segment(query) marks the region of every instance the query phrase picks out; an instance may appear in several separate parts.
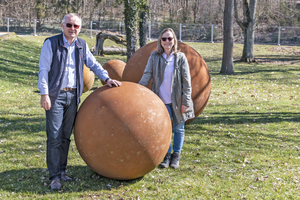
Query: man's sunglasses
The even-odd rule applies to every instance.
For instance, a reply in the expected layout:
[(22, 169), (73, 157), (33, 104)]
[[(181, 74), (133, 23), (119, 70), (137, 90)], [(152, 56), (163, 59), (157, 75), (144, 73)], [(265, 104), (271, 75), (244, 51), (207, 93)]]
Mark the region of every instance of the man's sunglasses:
[(66, 23), (66, 27), (71, 28), (72, 28), (73, 25), (74, 27), (74, 29), (77, 29), (81, 26), (79, 25), (73, 24), (75, 25), (68, 23)]
[(167, 41), (167, 40), (171, 42), (173, 39), (172, 37), (168, 37), (168, 38), (163, 37), (162, 39), (161, 37), (162, 41)]

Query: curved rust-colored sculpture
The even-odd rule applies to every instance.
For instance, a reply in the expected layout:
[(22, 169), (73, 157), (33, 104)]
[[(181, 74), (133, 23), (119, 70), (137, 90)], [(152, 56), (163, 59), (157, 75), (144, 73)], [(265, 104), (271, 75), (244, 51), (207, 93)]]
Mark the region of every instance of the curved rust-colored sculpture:
[(87, 97), (79, 109), (76, 119), (74, 129), (74, 135), (77, 148), (81, 156), (90, 168), (101, 175), (110, 178), (120, 180), (126, 180), (138, 178), (153, 170), (163, 159), (167, 152), (170, 144), (172, 127), (170, 118), (167, 110), (163, 102), (151, 91), (145, 87), (131, 82), (123, 82), (121, 87), (110, 87), (106, 85), (96, 90)]
[(84, 93), (91, 89), (93, 85), (95, 77), (94, 73), (87, 67), (85, 66), (87, 65), (84, 65), (83, 72), (83, 78), (84, 86), (83, 93)]
[[(207, 65), (204, 60), (198, 52), (188, 45), (178, 41), (178, 47), (181, 52), (185, 53), (189, 64), (191, 77), (192, 93), (192, 97), (194, 105), (195, 115), (196, 117), (201, 114), (207, 103), (209, 98), (211, 87), (211, 81), (210, 76)], [(157, 41), (148, 44), (144, 46), (134, 53), (128, 61), (125, 67), (122, 78), (123, 81), (129, 81), (137, 83), (139, 82), (142, 76), (147, 63), (149, 57), (152, 52), (156, 50), (157, 46)], [(185, 123), (189, 123), (195, 119), (190, 119)], [(151, 85), (149, 83), (148, 88), (151, 88)]]
[[(121, 81), (122, 79), (123, 70), (124, 70), (126, 63), (120, 60), (111, 60), (107, 62), (103, 65), (103, 68), (108, 71), (109, 77), (116, 80)], [(107, 84), (105, 82), (101, 80), (101, 81), (103, 85)]]

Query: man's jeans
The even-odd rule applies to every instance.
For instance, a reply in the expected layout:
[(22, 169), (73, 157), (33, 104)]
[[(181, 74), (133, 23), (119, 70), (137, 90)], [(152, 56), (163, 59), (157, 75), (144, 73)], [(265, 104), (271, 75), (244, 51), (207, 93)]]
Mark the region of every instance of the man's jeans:
[(73, 126), (77, 111), (76, 90), (71, 91), (61, 91), (54, 105), (51, 105), (51, 109), (46, 112), (46, 121), (47, 143), (47, 165), (49, 173), (49, 179), (53, 180), (61, 177), (61, 171), (65, 171), (67, 164), (67, 159), (69, 148), (70, 142), (70, 138), (72, 131)]
[[(180, 154), (183, 144), (184, 140), (184, 136), (185, 132), (184, 127), (185, 122), (183, 122), (179, 124), (175, 127), (172, 127), (172, 131), (174, 132), (173, 145), (173, 150), (174, 152), (178, 152)], [(170, 104), (165, 104), (169, 113), (171, 120), (173, 119), (173, 112), (172, 105)], [(169, 153), (173, 152), (172, 151), (172, 139), (170, 145), (168, 152)]]

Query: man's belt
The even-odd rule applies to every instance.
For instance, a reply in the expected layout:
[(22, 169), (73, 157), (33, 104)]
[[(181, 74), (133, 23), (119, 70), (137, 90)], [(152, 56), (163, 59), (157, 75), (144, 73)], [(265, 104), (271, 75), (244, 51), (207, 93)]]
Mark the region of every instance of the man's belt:
[(72, 88), (66, 87), (60, 90), (65, 91), (71, 91), (76, 90), (76, 88)]

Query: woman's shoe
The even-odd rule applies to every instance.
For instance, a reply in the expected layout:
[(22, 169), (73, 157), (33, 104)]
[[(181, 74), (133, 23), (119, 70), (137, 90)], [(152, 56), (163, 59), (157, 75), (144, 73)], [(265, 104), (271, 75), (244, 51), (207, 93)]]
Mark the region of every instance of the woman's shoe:
[(159, 167), (161, 168), (165, 168), (169, 167), (169, 166), (171, 159), (171, 153), (167, 153), (165, 157), (164, 156), (164, 160), (160, 163)]
[(172, 156), (172, 160), (170, 166), (171, 167), (175, 169), (177, 169), (179, 166), (180, 154), (178, 152), (174, 152)]

